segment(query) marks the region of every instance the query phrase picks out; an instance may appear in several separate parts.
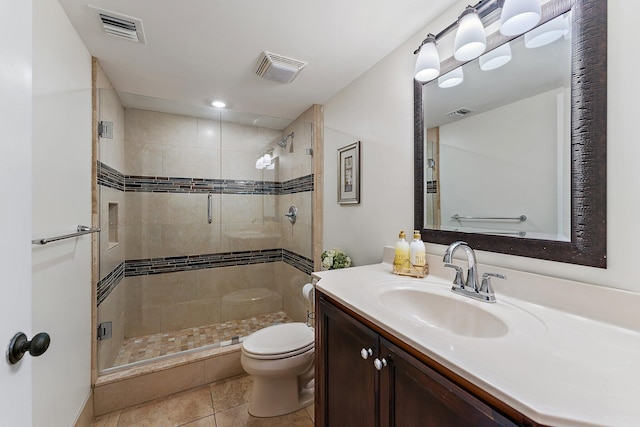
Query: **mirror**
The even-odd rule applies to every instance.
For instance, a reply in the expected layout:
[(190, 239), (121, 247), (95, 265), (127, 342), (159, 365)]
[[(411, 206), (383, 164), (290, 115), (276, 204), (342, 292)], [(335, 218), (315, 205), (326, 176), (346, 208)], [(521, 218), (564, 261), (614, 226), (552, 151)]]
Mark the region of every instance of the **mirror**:
[[(414, 80), (415, 227), (422, 230), (423, 241), (448, 244), (456, 240), (465, 240), (475, 249), (606, 268), (606, 2), (591, 0), (555, 0), (543, 5), (543, 23), (564, 15), (568, 21), (571, 35), (543, 48), (527, 49), (523, 46), (524, 35), (512, 40), (498, 34), (488, 37), (488, 51), (509, 41), (514, 59), (505, 66), (491, 71), (480, 71), (476, 60), (464, 65), (465, 82), (453, 88), (439, 89), (436, 80), (424, 85)], [(533, 55), (535, 65), (546, 71), (536, 73), (546, 78), (535, 83), (530, 79), (524, 84), (518, 61), (522, 49)], [(461, 65), (451, 58), (441, 64), (441, 76)], [(474, 111), (463, 119), (454, 121), (444, 113), (464, 114), (463, 107)], [(480, 94), (481, 103), (473, 99), (472, 94)], [(501, 122), (492, 122), (491, 116), (500, 116)], [(566, 59), (555, 59), (556, 54), (564, 54)], [(487, 79), (496, 77), (498, 84), (493, 84)], [(532, 109), (532, 105), (547, 105)], [(524, 94), (516, 99), (517, 91)]]

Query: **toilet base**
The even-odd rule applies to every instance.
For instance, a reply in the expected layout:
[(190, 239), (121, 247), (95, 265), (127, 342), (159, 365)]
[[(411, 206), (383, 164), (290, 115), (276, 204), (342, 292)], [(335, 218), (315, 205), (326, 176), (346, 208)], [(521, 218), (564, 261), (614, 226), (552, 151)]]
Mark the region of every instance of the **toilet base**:
[(274, 417), (283, 415), (297, 411), (313, 403), (314, 399), (314, 391), (313, 380), (308, 381), (307, 384), (299, 385), (299, 378), (289, 378), (273, 379), (275, 378), (262, 379), (258, 377), (253, 377), (253, 384), (252, 395), (248, 410), (249, 414), (255, 417)]

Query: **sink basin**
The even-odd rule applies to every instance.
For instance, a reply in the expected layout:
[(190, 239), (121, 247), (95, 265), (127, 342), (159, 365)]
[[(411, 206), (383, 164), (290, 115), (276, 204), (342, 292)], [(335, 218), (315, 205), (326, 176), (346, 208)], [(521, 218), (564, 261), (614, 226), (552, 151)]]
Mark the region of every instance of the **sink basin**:
[(461, 336), (477, 338), (496, 338), (507, 334), (509, 327), (503, 320), (474, 303), (468, 302), (455, 295), (448, 296), (407, 288), (385, 290), (379, 294), (379, 303), (385, 308), (391, 310), (396, 314), (407, 320), (412, 322), (437, 328)]

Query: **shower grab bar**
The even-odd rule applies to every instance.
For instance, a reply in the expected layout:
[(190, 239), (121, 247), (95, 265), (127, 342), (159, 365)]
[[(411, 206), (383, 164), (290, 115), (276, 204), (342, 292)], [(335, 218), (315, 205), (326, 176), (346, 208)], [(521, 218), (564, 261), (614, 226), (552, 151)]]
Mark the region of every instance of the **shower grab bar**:
[(87, 226), (79, 225), (77, 227), (77, 232), (75, 233), (48, 238), (36, 239), (32, 240), (32, 244), (44, 245), (48, 243), (61, 240), (75, 237), (87, 234), (99, 232), (101, 231), (101, 228), (92, 228)]
[(465, 216), (461, 216), (458, 214), (451, 215), (451, 219), (458, 220), (482, 220), (505, 221), (516, 221), (523, 222), (527, 220), (526, 215), (521, 215), (518, 217), (481, 217)]
[(210, 193), (208, 195), (208, 202), (207, 219), (209, 224), (213, 223), (212, 222), (212, 205), (213, 195), (214, 194)]

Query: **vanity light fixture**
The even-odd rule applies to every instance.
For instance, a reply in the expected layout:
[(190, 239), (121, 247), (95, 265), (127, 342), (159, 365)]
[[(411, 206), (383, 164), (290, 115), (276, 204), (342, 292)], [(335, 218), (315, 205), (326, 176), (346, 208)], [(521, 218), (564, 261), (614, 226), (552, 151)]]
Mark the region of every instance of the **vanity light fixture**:
[(421, 82), (427, 82), (437, 77), (440, 73), (440, 60), (436, 45), (436, 39), (434, 35), (430, 33), (418, 49), (415, 53), (418, 53), (415, 70), (415, 79)]
[[(542, 15), (541, 0), (479, 0), (475, 5), (467, 7), (459, 17), (457, 21), (452, 23), (435, 35), (429, 33), (427, 37), (413, 53), (418, 55), (415, 70), (415, 80), (425, 83), (438, 77), (440, 73), (439, 53), (436, 44), (452, 31), (456, 31), (453, 48), (455, 61), (464, 62), (472, 60), (484, 53), (487, 45), (486, 41), (485, 28), (500, 20), (500, 33), (508, 37), (515, 36), (525, 33), (538, 25)], [(502, 49), (496, 49), (489, 55), (480, 59), (482, 69), (486, 70), (498, 68), (511, 60), (511, 53), (506, 53), (507, 46)]]
[(221, 108), (221, 109), (226, 107), (226, 103), (224, 101), (220, 100), (214, 100), (211, 104), (212, 106), (217, 108)]
[(458, 67), (438, 78), (438, 86), (441, 88), (449, 88), (457, 86), (463, 82), (464, 78), (462, 67)]
[(541, 6), (539, 0), (504, 0), (500, 17), (500, 31), (503, 35), (510, 36), (514, 36), (522, 34), (532, 29), (540, 22), (541, 16)]
[(485, 51), (486, 45), (486, 39), (484, 27), (475, 8), (468, 6), (458, 19), (458, 28), (455, 36), (454, 47), (454, 56), (457, 61), (469, 61), (479, 56)]
[(479, 65), (482, 71), (486, 71), (493, 70), (498, 68), (504, 65), (509, 62), (512, 58), (510, 43), (507, 42), (500, 46), (486, 53), (479, 58)]
[(563, 16), (559, 16), (524, 34), (524, 43), (527, 48), (538, 48), (549, 44), (563, 37), (568, 30), (566, 21)]

